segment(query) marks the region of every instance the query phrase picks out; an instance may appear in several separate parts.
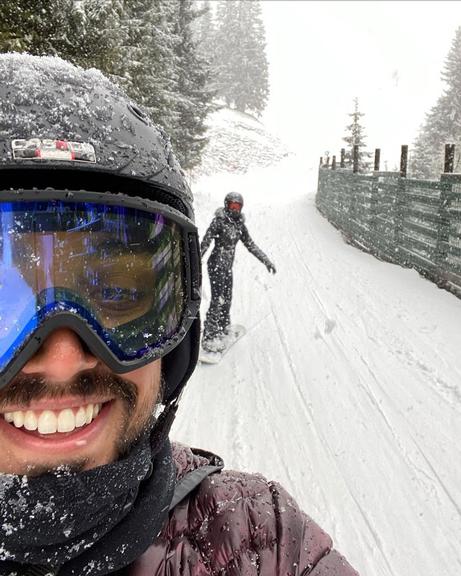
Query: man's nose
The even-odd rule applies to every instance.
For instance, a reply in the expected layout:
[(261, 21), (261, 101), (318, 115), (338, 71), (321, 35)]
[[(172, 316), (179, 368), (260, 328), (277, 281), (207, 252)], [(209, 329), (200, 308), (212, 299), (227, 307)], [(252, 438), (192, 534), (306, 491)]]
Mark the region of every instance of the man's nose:
[(34, 356), (26, 363), (22, 370), (24, 374), (38, 373), (49, 381), (64, 382), (71, 380), (78, 374), (86, 370), (94, 368), (98, 363), (98, 359), (89, 352), (83, 345), (77, 334), (68, 328), (60, 328), (51, 333)]

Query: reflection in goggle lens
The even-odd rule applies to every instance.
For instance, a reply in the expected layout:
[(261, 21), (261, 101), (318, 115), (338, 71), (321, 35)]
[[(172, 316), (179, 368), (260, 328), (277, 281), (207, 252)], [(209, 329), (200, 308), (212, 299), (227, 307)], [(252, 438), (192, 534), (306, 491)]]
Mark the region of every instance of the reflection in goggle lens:
[(0, 203), (0, 371), (4, 368), (43, 321), (62, 311), (71, 312), (86, 321), (120, 360), (130, 360), (142, 357), (175, 335), (180, 327), (185, 305), (185, 285), (181, 227), (164, 215), (131, 208), (90, 203), (76, 203), (60, 201)]

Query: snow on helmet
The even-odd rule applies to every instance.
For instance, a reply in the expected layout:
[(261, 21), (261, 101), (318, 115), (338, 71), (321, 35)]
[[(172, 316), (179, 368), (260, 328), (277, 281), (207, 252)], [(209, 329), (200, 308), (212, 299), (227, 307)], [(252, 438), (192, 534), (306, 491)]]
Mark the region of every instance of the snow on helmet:
[[(151, 122), (146, 113), (135, 104), (117, 87), (96, 69), (84, 70), (56, 57), (40, 57), (23, 54), (0, 54), (0, 112), (2, 120), (0, 131), (0, 174), (2, 191), (30, 189), (44, 190), (49, 188), (72, 191), (75, 196), (81, 191), (120, 194), (157, 202), (182, 214), (193, 222), (193, 197), (182, 172), (173, 154), (168, 137), (162, 129)], [(198, 358), (200, 326), (197, 312), (190, 320), (190, 326), (171, 350), (162, 357), (164, 380), (164, 402), (170, 402), (176, 399), (193, 371)], [(197, 272), (191, 280), (195, 301), (200, 302), (200, 261), (197, 234), (189, 234), (188, 263), (192, 261)]]
[(242, 208), (244, 204), (243, 198), (241, 194), (237, 192), (229, 192), (225, 197), (224, 202), (224, 206), (227, 207), (229, 203), (233, 202), (236, 203), (240, 204)]

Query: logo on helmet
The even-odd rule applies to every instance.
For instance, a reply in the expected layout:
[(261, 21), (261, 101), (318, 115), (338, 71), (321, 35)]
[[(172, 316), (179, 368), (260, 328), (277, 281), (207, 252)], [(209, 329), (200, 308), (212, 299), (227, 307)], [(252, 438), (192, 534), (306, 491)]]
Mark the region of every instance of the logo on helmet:
[(67, 161), (72, 161), (92, 163), (96, 163), (96, 157), (94, 148), (91, 144), (82, 142), (72, 142), (64, 140), (59, 140), (32, 138), (30, 139), (16, 139), (12, 141), (13, 156), (15, 160), (44, 160)]

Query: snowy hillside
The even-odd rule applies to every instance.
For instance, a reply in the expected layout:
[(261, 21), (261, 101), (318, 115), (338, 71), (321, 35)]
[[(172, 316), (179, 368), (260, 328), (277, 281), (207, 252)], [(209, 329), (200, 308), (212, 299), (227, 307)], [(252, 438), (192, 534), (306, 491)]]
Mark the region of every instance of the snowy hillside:
[(207, 135), (209, 142), (204, 152), (202, 164), (195, 172), (195, 177), (215, 174), (219, 172), (244, 173), (250, 168), (270, 166), (287, 155), (288, 151), (279, 139), (267, 131), (262, 123), (252, 116), (228, 108), (224, 108), (211, 115), (208, 121), (208, 128)]
[[(214, 451), (223, 457), (228, 467), (260, 472), (283, 483), (305, 509), (334, 539), (336, 546), (364, 576), (461, 575), (461, 362), (461, 301), (418, 276), (417, 272), (384, 263), (344, 243), (340, 234), (315, 210), (316, 167), (306, 167), (295, 157), (289, 157), (271, 167), (250, 169), (247, 174), (223, 173), (203, 177), (194, 185), (201, 236), (227, 190), (237, 190), (244, 194), (248, 228), (255, 242), (272, 258), (279, 272), (274, 277), (240, 245), (237, 249), (234, 282), (233, 322), (245, 324), (249, 334), (237, 343), (219, 366), (199, 366), (186, 390), (173, 431), (175, 440)], [(205, 273), (203, 313), (209, 302), (209, 284)]]

